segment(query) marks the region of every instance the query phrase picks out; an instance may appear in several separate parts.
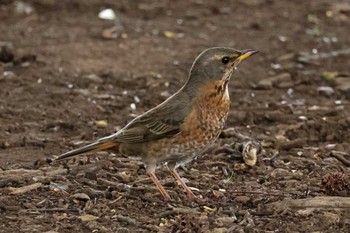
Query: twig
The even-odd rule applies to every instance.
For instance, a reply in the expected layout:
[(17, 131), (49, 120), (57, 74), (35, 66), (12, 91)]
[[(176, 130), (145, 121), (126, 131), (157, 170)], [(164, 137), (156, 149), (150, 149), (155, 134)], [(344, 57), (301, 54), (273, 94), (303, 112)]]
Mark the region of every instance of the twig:
[(330, 152), (329, 155), (337, 159), (345, 165), (345, 166), (350, 167), (350, 161), (345, 158), (344, 155), (349, 155), (345, 152), (339, 151), (337, 151), (334, 150)]

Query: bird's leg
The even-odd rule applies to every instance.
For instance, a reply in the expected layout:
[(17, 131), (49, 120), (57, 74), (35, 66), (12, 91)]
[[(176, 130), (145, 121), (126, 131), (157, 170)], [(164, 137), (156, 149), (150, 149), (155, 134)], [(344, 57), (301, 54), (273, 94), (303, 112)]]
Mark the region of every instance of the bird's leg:
[(178, 180), (181, 185), (185, 190), (189, 199), (191, 200), (195, 200), (196, 198), (196, 197), (193, 193), (188, 187), (179, 175), (175, 169), (176, 168), (169, 168), (169, 169), (171, 173), (176, 179), (177, 180)]
[(154, 183), (157, 187), (160, 192), (161, 193), (165, 200), (169, 200), (171, 199), (169, 195), (160, 182), (156, 176), (154, 172), (147, 172), (150, 177)]

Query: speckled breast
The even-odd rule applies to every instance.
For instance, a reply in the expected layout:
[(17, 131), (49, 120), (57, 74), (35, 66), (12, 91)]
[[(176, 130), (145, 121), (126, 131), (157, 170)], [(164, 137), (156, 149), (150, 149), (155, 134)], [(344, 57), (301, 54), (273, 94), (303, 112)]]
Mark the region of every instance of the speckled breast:
[(188, 162), (213, 143), (217, 139), (225, 124), (228, 115), (230, 102), (227, 87), (222, 87), (221, 88), (214, 88), (210, 91), (207, 91), (206, 95), (198, 97), (193, 105), (194, 106), (192, 111), (180, 128), (180, 133), (173, 137), (172, 138), (164, 139), (162, 148), (163, 154), (162, 162), (166, 162), (175, 160), (179, 163)]

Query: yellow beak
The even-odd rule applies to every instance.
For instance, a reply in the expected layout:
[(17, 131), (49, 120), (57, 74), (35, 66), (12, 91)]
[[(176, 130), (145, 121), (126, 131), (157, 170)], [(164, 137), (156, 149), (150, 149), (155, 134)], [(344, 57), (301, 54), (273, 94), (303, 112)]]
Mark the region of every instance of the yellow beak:
[(257, 52), (258, 54), (258, 51), (250, 49), (246, 49), (248, 50), (244, 50), (240, 51), (243, 53), (235, 60), (240, 61), (241, 61), (251, 56), (252, 55), (256, 54)]

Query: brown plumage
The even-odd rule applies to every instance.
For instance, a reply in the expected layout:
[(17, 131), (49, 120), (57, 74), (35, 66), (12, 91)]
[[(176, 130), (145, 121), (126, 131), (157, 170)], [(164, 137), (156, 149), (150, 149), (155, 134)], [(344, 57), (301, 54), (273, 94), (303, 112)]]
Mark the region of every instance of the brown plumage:
[(154, 108), (137, 117), (115, 134), (102, 138), (91, 144), (62, 154), (55, 160), (60, 160), (83, 153), (105, 150), (111, 150), (130, 156), (140, 156), (146, 167), (147, 172), (165, 199), (170, 199), (169, 195), (165, 190), (155, 175), (156, 166), (162, 163), (166, 163), (173, 176), (177, 179), (186, 191), (189, 198), (194, 199), (194, 195), (182, 180), (176, 171), (176, 167), (189, 162), (216, 140), (223, 128), (228, 115), (230, 102), (228, 88), (228, 83), (234, 70), (241, 61), (258, 52), (253, 50), (237, 50), (230, 48), (215, 47), (206, 50), (197, 57), (192, 66), (188, 79), (181, 89), (162, 103)]

